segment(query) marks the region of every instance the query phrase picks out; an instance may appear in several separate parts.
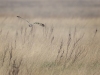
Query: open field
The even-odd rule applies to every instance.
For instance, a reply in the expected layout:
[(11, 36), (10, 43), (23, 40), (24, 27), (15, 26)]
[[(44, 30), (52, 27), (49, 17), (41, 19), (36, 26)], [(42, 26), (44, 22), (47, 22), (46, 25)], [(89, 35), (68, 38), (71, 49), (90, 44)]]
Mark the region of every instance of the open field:
[(100, 0), (0, 0), (0, 75), (100, 75)]
[(16, 17), (0, 17), (0, 75), (67, 75), (65, 74), (72, 75), (99, 75), (100, 73), (100, 39), (99, 41), (100, 35), (100, 18), (85, 19), (79, 18), (58, 18), (60, 19), (54, 18), (34, 18), (36, 19), (30, 18), (26, 18), (29, 22), (33, 24), (33, 23), (38, 22), (45, 24), (45, 27), (43, 27), (35, 23), (33, 27), (29, 27), (27, 22), (23, 20)]

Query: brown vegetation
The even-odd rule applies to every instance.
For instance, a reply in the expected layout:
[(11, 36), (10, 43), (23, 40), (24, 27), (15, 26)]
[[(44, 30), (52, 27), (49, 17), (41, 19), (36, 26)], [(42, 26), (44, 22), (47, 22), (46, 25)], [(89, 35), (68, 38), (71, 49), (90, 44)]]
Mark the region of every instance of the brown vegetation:
[(0, 20), (0, 75), (67, 75), (65, 74), (72, 75), (98, 75), (100, 74), (99, 69), (100, 71), (100, 39), (99, 41), (100, 35), (100, 19), (80, 19), (82, 18), (67, 19), (61, 18), (63, 19), (42, 19), (40, 18), (36, 19), (27, 19), (31, 25), (32, 24), (37, 23), (37, 22), (45, 24), (45, 27), (40, 26), (36, 24), (37, 25), (33, 25), (33, 27), (29, 27), (27, 22), (24, 21), (15, 17), (7, 17), (6, 19), (3, 17), (1, 17)]

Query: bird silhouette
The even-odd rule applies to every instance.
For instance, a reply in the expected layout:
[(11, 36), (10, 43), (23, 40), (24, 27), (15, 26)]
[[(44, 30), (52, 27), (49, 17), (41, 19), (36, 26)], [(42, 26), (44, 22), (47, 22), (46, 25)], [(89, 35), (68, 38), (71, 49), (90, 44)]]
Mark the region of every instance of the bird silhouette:
[[(19, 16), (16, 16), (21, 19), (22, 19), (28, 23), (29, 25), (29, 27), (33, 27), (33, 24), (32, 24), (27, 20)], [(46, 26), (42, 23), (37, 22), (33, 23), (41, 26), (44, 27)]]

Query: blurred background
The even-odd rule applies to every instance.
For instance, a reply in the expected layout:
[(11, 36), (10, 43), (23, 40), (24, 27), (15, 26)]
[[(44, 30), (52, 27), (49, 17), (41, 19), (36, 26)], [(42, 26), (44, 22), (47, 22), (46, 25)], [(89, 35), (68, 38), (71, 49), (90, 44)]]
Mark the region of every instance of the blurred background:
[(0, 0), (0, 16), (14, 16), (19, 15), (27, 17), (42, 17), (47, 18), (52, 17), (61, 18), (61, 17), (65, 18), (68, 17), (66, 18), (73, 17), (71, 18), (75, 17), (88, 18), (100, 17), (100, 0)]

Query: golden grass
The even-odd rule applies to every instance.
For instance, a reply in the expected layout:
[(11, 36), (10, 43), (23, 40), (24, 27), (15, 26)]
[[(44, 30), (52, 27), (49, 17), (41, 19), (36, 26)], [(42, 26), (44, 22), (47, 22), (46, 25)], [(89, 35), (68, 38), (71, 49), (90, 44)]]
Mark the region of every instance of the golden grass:
[[(63, 18), (59, 19), (55, 18), (35, 18), (37, 19), (31, 18), (27, 18), (28, 21), (33, 24), (34, 22), (38, 22), (42, 23), (46, 25), (46, 28), (44, 28), (38, 25), (34, 25), (33, 28), (33, 29), (27, 25), (29, 24), (21, 19), (16, 18), (18, 17), (1, 17), (0, 20), (0, 75), (67, 75), (65, 74), (72, 75), (99, 75), (100, 63), (100, 39), (99, 41), (100, 35), (100, 18), (87, 19), (77, 18)], [(96, 31), (97, 29), (97, 33)]]

